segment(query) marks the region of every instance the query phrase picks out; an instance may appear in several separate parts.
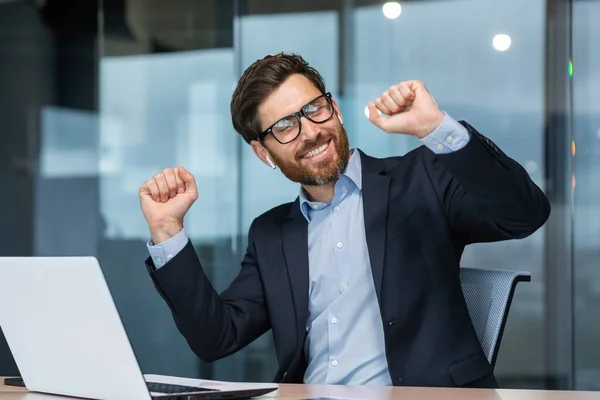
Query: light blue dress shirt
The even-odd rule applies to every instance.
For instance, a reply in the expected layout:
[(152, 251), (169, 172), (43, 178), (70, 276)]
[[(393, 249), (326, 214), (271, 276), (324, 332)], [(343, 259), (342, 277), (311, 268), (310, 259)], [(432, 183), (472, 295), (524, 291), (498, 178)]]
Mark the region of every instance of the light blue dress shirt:
[[(336, 183), (332, 203), (310, 202), (302, 188), (299, 195), (301, 211), (308, 223), (309, 281), (309, 315), (306, 326), (307, 334), (304, 351), (308, 365), (304, 378), (304, 383), (317, 384), (369, 385), (392, 385), (386, 358), (383, 326), (372, 277), (363, 217), (362, 180), (360, 153), (353, 150), (348, 166)], [(467, 144), (470, 138), (468, 132), (463, 126), (446, 114), (440, 126), (420, 141), (435, 153), (441, 154), (459, 150)], [(147, 247), (156, 267), (160, 268), (186, 246), (189, 239), (183, 229), (176, 236), (161, 244), (155, 245), (149, 240)]]

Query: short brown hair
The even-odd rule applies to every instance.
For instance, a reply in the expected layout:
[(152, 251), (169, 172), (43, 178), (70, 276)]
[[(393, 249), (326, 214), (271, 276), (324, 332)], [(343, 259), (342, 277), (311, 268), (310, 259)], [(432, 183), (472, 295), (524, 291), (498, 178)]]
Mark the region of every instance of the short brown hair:
[(311, 81), (321, 93), (325, 94), (325, 84), (321, 75), (300, 56), (296, 54), (279, 53), (274, 55), (269, 55), (255, 62), (247, 68), (238, 82), (232, 97), (230, 109), (234, 128), (244, 139), (248, 143), (257, 139), (261, 131), (261, 122), (258, 115), (258, 107), (266, 98), (291, 76), (295, 74), (301, 74)]

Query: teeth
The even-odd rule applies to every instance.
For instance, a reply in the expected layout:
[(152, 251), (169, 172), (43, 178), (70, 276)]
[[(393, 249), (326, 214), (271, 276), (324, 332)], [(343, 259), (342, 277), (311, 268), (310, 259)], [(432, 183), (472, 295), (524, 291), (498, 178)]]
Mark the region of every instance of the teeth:
[(316, 149), (315, 149), (303, 156), (304, 159), (311, 158), (319, 154), (325, 150), (328, 147), (329, 143), (330, 142), (328, 142), (324, 144)]

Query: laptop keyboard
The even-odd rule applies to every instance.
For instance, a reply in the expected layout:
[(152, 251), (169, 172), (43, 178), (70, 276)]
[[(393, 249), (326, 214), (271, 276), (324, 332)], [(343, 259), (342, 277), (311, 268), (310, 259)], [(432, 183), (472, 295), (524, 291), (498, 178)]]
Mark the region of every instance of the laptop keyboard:
[(173, 394), (181, 393), (196, 392), (211, 391), (215, 389), (188, 386), (172, 384), (153, 382), (146, 382), (148, 388), (151, 392), (155, 392)]

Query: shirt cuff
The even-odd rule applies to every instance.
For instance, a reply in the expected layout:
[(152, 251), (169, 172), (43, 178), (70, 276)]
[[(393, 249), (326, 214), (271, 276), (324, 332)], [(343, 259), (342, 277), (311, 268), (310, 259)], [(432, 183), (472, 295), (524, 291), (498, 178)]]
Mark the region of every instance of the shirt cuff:
[(470, 139), (470, 135), (466, 128), (447, 114), (446, 112), (443, 120), (439, 127), (437, 128), (427, 136), (419, 140), (435, 153), (440, 154), (450, 153), (461, 149), (466, 146)]
[(179, 233), (170, 239), (162, 243), (155, 245), (151, 239), (147, 243), (147, 247), (154, 264), (157, 269), (163, 266), (182, 250), (186, 246), (189, 239), (184, 229), (182, 229)]

